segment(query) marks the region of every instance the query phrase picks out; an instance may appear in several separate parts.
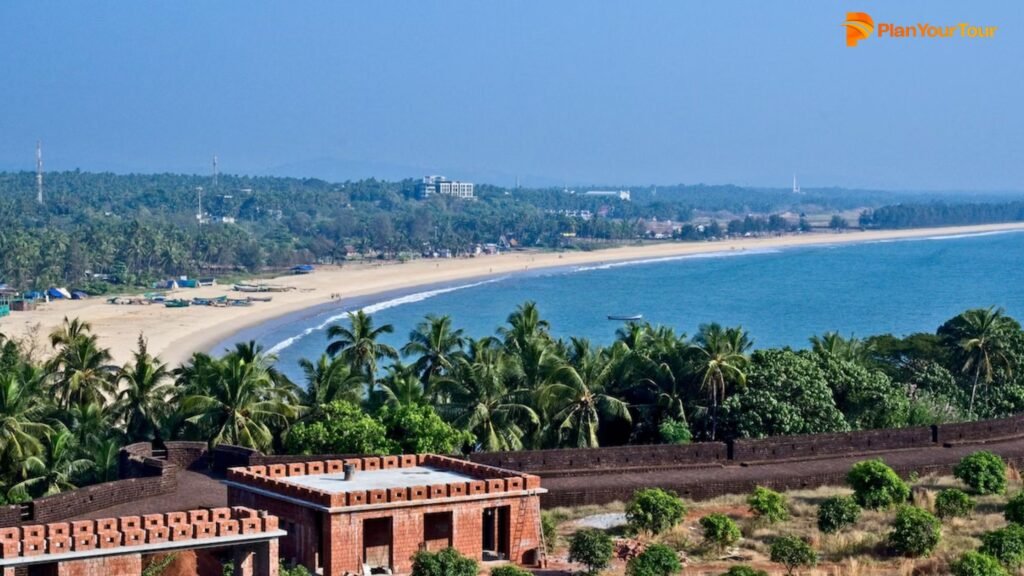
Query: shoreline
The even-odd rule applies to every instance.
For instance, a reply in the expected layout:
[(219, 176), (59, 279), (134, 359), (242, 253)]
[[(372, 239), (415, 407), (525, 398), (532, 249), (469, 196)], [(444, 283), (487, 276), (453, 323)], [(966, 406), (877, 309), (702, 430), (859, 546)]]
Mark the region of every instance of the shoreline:
[[(121, 306), (107, 304), (105, 296), (81, 301), (54, 301), (28, 313), (15, 312), (0, 321), (0, 331), (10, 337), (34, 337), (41, 347), (47, 334), (67, 316), (90, 322), (102, 345), (109, 348), (117, 365), (128, 361), (140, 333), (148, 339), (151, 352), (173, 367), (187, 360), (194, 352), (205, 352), (261, 325), (295, 319), (302, 313), (313, 317), (337, 306), (339, 313), (354, 306), (352, 299), (361, 302), (360, 307), (393, 298), (470, 281), (561, 268), (630, 263), (736, 251), (771, 250), (829, 245), (849, 244), (1024, 231), (1024, 222), (999, 224), (898, 230), (827, 232), (704, 242), (661, 242), (583, 252), (519, 252), (450, 260), (415, 260), (404, 263), (366, 263), (319, 267), (314, 274), (273, 278), (267, 282), (297, 288), (291, 292), (273, 293), (273, 301), (248, 307), (167, 309), (161, 305)], [(194, 289), (180, 289), (167, 294), (171, 298), (213, 297), (231, 292), (229, 286), (213, 286)]]

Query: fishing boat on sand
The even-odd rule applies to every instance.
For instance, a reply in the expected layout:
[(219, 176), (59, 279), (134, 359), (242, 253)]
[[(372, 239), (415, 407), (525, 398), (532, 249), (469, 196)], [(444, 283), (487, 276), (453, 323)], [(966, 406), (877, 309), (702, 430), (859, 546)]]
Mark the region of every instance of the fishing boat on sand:
[(190, 302), (188, 300), (178, 299), (168, 300), (164, 302), (165, 307), (170, 308), (185, 308), (190, 306)]

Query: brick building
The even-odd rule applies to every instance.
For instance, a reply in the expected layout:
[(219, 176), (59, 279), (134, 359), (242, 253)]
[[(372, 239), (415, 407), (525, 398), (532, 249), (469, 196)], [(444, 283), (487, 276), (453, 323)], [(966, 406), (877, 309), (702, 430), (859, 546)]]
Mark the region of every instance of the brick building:
[(233, 506), (249, 506), (278, 516), (287, 535), (280, 540), (281, 558), (295, 561), (324, 576), (340, 576), (347, 573), (363, 574), (365, 569), (388, 569), (397, 574), (410, 572), (413, 554), (422, 549), (434, 551), (450, 546), (479, 561), (507, 560), (526, 565), (538, 564), (541, 544), (539, 495), (544, 493), (537, 476), (435, 455), (407, 455), (304, 462), (231, 468), (227, 478), (229, 504)]

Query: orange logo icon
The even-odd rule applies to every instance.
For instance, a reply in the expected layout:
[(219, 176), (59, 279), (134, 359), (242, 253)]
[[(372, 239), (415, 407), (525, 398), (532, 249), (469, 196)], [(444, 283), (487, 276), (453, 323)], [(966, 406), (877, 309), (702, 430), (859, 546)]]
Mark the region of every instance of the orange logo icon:
[(846, 21), (843, 25), (846, 29), (846, 46), (851, 47), (856, 46), (859, 41), (870, 37), (874, 29), (874, 24), (873, 20), (869, 14), (861, 12), (848, 12)]

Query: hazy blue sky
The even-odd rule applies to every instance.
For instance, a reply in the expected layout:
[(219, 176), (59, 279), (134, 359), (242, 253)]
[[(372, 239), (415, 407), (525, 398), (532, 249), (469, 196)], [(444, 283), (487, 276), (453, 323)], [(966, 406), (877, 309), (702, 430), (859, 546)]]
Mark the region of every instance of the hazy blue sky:
[[(786, 187), (795, 171), (804, 185), (918, 189), (1024, 190), (1024, 8), (1019, 1), (781, 1), (777, 2), (637, 1), (288, 2), (276, 1), (57, 2), (5, 0), (0, 5), (0, 169), (32, 169), (35, 140), (42, 137), (48, 169), (209, 172), (210, 155), (218, 153), (222, 171), (342, 177), (416, 175), (433, 172), (510, 184), (520, 174), (526, 183), (731, 183)], [(842, 24), (847, 10), (868, 11), (879, 22), (955, 24), (963, 21), (1000, 27), (994, 40), (887, 40), (873, 38), (846, 49)]]

